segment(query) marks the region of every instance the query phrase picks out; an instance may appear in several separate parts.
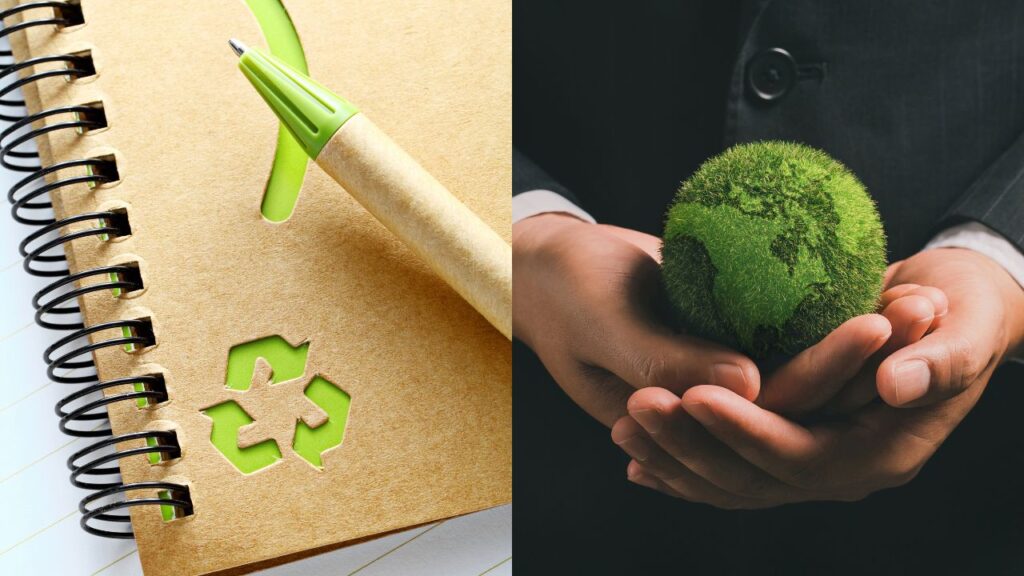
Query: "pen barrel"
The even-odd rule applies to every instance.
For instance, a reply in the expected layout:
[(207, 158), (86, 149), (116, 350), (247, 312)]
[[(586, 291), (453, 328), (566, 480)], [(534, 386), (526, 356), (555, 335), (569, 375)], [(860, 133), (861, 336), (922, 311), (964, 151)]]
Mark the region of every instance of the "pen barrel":
[(511, 340), (512, 268), (511, 247), (363, 114), (356, 114), (341, 126), (317, 156), (316, 162), (388, 229), (408, 246), (460, 295), (504, 335)]

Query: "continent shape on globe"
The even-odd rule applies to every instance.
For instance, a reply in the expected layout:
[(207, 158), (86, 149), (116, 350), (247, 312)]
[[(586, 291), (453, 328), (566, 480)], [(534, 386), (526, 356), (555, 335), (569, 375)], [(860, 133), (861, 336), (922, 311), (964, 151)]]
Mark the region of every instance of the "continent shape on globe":
[[(771, 326), (781, 330), (803, 300), (811, 294), (813, 285), (827, 281), (828, 277), (820, 257), (812, 255), (806, 246), (801, 246), (792, 269), (771, 251), (772, 239), (785, 231), (778, 223), (761, 217), (748, 215), (728, 205), (707, 206), (692, 202), (681, 207), (680, 214), (691, 222), (689, 233), (705, 247), (718, 273), (714, 276), (712, 293), (716, 302), (732, 301), (737, 311), (731, 324), (741, 342), (752, 343), (757, 326)], [(745, 266), (743, 260), (729, 257), (729, 252), (739, 250), (760, 262), (759, 266)], [(714, 221), (727, 218), (732, 225), (715, 231)]]
[(738, 145), (709, 160), (682, 185), (668, 214), (664, 235), (662, 272), (667, 292), (685, 330), (736, 348), (758, 358), (794, 353), (813, 344), (850, 317), (875, 311), (886, 265), (884, 232), (873, 201), (850, 170), (824, 153), (800, 144), (781, 142), (758, 142)]

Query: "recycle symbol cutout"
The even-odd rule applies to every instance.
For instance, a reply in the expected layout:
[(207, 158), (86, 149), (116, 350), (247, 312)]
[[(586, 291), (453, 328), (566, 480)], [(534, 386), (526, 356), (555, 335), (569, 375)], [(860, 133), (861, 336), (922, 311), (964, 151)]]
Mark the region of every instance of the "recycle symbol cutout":
[(285, 458), (284, 452), (292, 452), (317, 469), (323, 470), (323, 453), (342, 444), (350, 403), (350, 395), (317, 373), (305, 380), (309, 341), (293, 346), (280, 336), (273, 335), (232, 347), (229, 353), (225, 381), (226, 389), (237, 397), (200, 410), (212, 423), (210, 439), (215, 448), (240, 472), (247, 475), (266, 468)]

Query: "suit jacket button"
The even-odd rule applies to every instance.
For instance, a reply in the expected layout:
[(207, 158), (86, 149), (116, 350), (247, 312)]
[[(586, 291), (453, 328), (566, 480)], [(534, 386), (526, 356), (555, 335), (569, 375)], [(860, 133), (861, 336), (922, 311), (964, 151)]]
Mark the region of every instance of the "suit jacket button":
[(777, 47), (761, 50), (748, 61), (746, 68), (746, 83), (749, 94), (755, 99), (765, 102), (777, 101), (785, 96), (797, 81), (797, 63), (786, 50)]

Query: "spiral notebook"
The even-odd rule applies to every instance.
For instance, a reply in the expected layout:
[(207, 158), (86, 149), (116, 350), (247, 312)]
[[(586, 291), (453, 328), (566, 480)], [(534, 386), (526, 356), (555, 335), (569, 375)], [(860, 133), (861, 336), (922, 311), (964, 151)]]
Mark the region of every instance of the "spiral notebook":
[(146, 575), (245, 572), (401, 529), (502, 504), (511, 499), (511, 345), (298, 150), (239, 72), (225, 40), (235, 36), (285, 58), (348, 97), (503, 237), (510, 235), (511, 129), (511, 7), (509, 2), (404, 0), (365, 2), (314, 0), (158, 1), (4, 2), (0, 2), (15, 64), (1, 71), (25, 96), (24, 108), (0, 87), (0, 115), (22, 118), (0, 136), (0, 162), (26, 175), (9, 193), (14, 218), (38, 229), (21, 245), (28, 272), (53, 279), (33, 300), (37, 323), (53, 332), (53, 345), (44, 352), (47, 376), (68, 390), (53, 422), (70, 435), (93, 439), (67, 462), (73, 483), (92, 492), (79, 504), (83, 528), (100, 535), (135, 538)]

